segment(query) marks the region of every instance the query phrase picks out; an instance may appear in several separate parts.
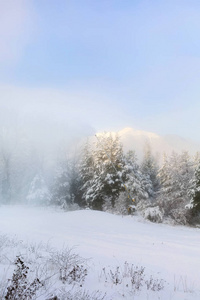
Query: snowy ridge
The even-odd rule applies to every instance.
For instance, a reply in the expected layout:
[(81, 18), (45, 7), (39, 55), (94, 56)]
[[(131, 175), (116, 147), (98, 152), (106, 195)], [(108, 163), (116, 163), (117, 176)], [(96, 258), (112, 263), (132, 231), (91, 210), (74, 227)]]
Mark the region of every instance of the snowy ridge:
[(119, 133), (121, 136), (129, 134), (135, 136), (145, 136), (150, 139), (153, 138), (159, 138), (159, 135), (155, 134), (156, 133), (141, 130), (137, 130), (130, 127), (129, 127), (122, 129)]
[[(133, 128), (128, 127), (123, 129), (118, 132), (125, 151), (131, 150), (135, 150), (137, 154), (139, 159), (141, 159), (143, 155), (143, 151), (146, 143), (148, 143), (151, 147), (153, 152), (158, 158), (162, 158), (163, 153), (169, 154), (173, 151), (180, 153), (183, 151), (189, 151), (193, 155), (200, 150), (200, 145), (191, 140), (188, 140), (176, 135), (171, 135), (161, 136), (155, 133), (141, 130), (137, 130)], [(115, 132), (110, 132), (113, 134)]]

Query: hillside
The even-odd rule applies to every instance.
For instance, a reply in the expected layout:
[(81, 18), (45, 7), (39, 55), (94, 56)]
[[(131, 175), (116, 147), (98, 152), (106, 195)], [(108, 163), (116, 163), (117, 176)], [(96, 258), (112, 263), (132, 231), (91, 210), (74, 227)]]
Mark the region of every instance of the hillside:
[(136, 130), (132, 128), (125, 128), (118, 132), (124, 147), (125, 151), (131, 150), (135, 150), (140, 160), (142, 157), (145, 143), (148, 143), (151, 147), (154, 154), (159, 154), (161, 157), (164, 152), (170, 154), (173, 150), (180, 153), (182, 151), (189, 151), (193, 155), (200, 150), (200, 145), (191, 140), (188, 140), (176, 135), (171, 135), (161, 136), (157, 134), (148, 131)]

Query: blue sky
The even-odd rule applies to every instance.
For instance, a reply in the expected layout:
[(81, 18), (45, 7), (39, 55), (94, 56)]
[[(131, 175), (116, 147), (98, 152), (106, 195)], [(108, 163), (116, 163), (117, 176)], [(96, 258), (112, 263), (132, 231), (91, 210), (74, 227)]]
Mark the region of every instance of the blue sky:
[(11, 0), (1, 0), (0, 5), (0, 105), (5, 108), (15, 108), (19, 112), (36, 114), (41, 113), (59, 119), (66, 119), (70, 122), (88, 124), (98, 131), (105, 130), (119, 130), (125, 127), (130, 127), (162, 134), (176, 134), (200, 141), (199, 119), (200, 107), (200, 41), (199, 37), (200, 27), (200, 2), (192, 0), (145, 1), (123, 0), (47, 0)]

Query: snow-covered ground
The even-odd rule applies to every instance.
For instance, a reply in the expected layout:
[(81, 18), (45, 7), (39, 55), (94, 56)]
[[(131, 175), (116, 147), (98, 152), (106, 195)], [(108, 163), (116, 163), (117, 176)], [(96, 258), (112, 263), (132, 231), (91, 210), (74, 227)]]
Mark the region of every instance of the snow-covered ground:
[[(0, 235), (15, 236), (18, 240), (22, 240), (27, 243), (48, 243), (53, 247), (61, 250), (64, 246), (71, 247), (76, 246), (75, 251), (81, 256), (85, 258), (91, 258), (88, 262), (88, 275), (84, 285), (84, 289), (91, 291), (99, 290), (106, 294), (105, 299), (150, 299), (154, 300), (159, 299), (177, 299), (181, 300), (185, 299), (200, 299), (200, 229), (190, 228), (179, 226), (174, 227), (162, 224), (155, 224), (144, 220), (136, 216), (128, 216), (124, 217), (97, 211), (84, 210), (69, 212), (46, 208), (33, 208), (22, 206), (0, 206)], [(133, 292), (129, 288), (125, 279), (115, 286), (109, 276), (111, 270), (115, 272), (118, 266), (121, 273), (123, 273), (125, 261), (139, 267), (145, 267), (145, 275), (148, 279), (151, 275), (155, 279), (164, 280), (164, 290), (153, 292), (144, 287), (138, 292)], [(0, 280), (4, 275), (5, 267), (0, 268)], [(109, 277), (106, 281), (106, 273)]]

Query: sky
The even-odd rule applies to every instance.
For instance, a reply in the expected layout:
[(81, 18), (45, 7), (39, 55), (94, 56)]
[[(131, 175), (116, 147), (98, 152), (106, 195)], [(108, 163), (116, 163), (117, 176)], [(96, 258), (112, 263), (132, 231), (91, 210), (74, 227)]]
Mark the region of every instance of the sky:
[(127, 127), (154, 132), (161, 135), (174, 134), (200, 142), (199, 118), (200, 108), (200, 41), (199, 37), (200, 27), (200, 0), (170, 0), (166, 1), (154, 0), (50, 0), (0, 0), (0, 116), (2, 120), (9, 122), (16, 118), (28, 118), (68, 123), (72, 127), (83, 129), (89, 134), (98, 131), (120, 130)]

